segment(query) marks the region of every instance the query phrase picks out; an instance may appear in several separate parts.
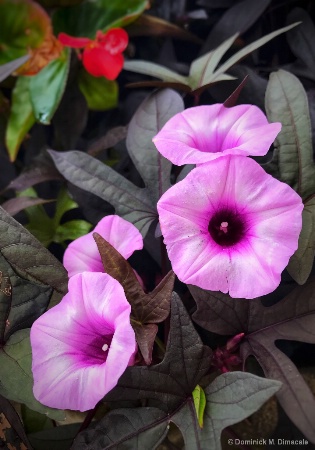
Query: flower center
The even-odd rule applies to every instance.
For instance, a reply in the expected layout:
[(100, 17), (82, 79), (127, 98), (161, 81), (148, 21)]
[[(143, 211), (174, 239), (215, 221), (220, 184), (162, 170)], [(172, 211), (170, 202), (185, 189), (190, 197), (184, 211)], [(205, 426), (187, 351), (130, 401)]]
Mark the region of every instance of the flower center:
[(108, 344), (105, 343), (102, 347), (102, 349), (104, 352), (108, 350), (109, 347)]
[(224, 247), (229, 247), (234, 245), (241, 241), (245, 234), (245, 221), (243, 217), (234, 212), (227, 210), (220, 210), (215, 213), (209, 221), (208, 230), (211, 236), (216, 243)]

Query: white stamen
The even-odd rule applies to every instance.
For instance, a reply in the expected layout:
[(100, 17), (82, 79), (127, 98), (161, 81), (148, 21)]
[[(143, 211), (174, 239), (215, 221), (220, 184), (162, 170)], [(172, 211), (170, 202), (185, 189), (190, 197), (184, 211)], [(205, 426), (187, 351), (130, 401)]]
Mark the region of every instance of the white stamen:
[(107, 351), (109, 347), (108, 344), (104, 344), (102, 347), (103, 352), (104, 351)]
[(220, 226), (220, 231), (222, 231), (226, 234), (228, 231), (228, 222), (222, 222)]

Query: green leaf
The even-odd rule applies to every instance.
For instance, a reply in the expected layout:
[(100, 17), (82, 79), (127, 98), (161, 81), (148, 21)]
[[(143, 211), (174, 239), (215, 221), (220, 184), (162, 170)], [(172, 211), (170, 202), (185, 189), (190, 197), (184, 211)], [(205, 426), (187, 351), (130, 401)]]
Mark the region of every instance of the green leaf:
[(188, 77), (182, 76), (171, 70), (165, 67), (158, 64), (142, 60), (131, 60), (124, 62), (124, 69), (130, 71), (150, 76), (161, 79), (164, 81), (174, 83), (180, 83), (188, 87)]
[(285, 182), (295, 189), (303, 199), (314, 193), (315, 189), (315, 169), (313, 157), (311, 126), (307, 96), (305, 91), (300, 81), (292, 74), (283, 70), (271, 73), (266, 92), (266, 110), (268, 118), (271, 122), (278, 121), (282, 123), (282, 129), (275, 142), (278, 153), (278, 161), (280, 176), (280, 180)]
[(52, 61), (36, 75), (31, 77), (29, 86), (31, 102), (32, 104), (35, 117), (38, 121), (44, 124), (49, 124), (60, 102), (66, 86), (70, 62), (70, 49), (64, 49), (59, 58)]
[(183, 435), (185, 442), (185, 448), (190, 450), (209, 449), (217, 450), (221, 449), (221, 445), (220, 440), (223, 429), (243, 420), (258, 410), (262, 405), (266, 401), (280, 389), (281, 385), (278, 381), (261, 378), (251, 374), (242, 372), (231, 372), (219, 376), (205, 389), (206, 399), (206, 405), (204, 413), (204, 425), (202, 429), (196, 424), (196, 420), (194, 408), (189, 407), (189, 402), (186, 407), (179, 410), (171, 419), (180, 429)]
[(35, 2), (27, 0), (0, 0), (0, 17), (2, 17), (0, 31), (0, 44), (1, 48), (0, 57), (0, 65), (24, 56), (27, 50), (39, 47), (44, 39), (47, 31), (50, 27), (50, 19), (46, 12)]
[(63, 243), (68, 240), (74, 240), (88, 233), (92, 229), (92, 224), (83, 220), (72, 220), (58, 226), (54, 234), (53, 241), (57, 243)]
[[(223, 56), (230, 48), (238, 36), (238, 32), (226, 40), (219, 46), (214, 50), (200, 57), (193, 61), (190, 67), (189, 78), (189, 83), (190, 87), (194, 90), (210, 83), (213, 82), (215, 69)], [(235, 79), (232, 76), (231, 79)]]
[(25, 55), (21, 57), (7, 63), (0, 66), (0, 82), (1, 82), (22, 65), (29, 59), (29, 55)]
[[(61, 244), (68, 240), (73, 240), (89, 232), (92, 226), (91, 224), (83, 220), (74, 220), (61, 224), (60, 223), (64, 214), (69, 211), (78, 207), (77, 203), (70, 198), (65, 189), (61, 189), (58, 195), (55, 213), (53, 218), (49, 217), (42, 205), (34, 205), (29, 207), (25, 210), (27, 217), (28, 215), (29, 222), (25, 227), (47, 248), (52, 242), (61, 243)], [(37, 197), (37, 193), (33, 188), (30, 188), (18, 194), (22, 197), (26, 196), (34, 197), (34, 201)]]
[(98, 0), (97, 2), (92, 0), (85, 0), (82, 4), (66, 8), (61, 8), (54, 13), (53, 18), (53, 23), (55, 34), (61, 32), (65, 32), (73, 36), (83, 36), (93, 38), (95, 37), (96, 31), (100, 30), (104, 31), (111, 28), (119, 27), (123, 27), (135, 20), (144, 10), (148, 4), (147, 0), (129, 0), (127, 4), (124, 0)]
[(103, 111), (117, 107), (119, 89), (118, 85), (116, 81), (108, 80), (103, 77), (94, 77), (84, 70), (81, 70), (79, 74), (78, 81), (79, 87), (86, 100), (89, 109), (99, 111)]
[(0, 207), (0, 252), (18, 275), (27, 280), (33, 282), (37, 282), (53, 287), (58, 293), (63, 294), (67, 291), (68, 276), (66, 271), (62, 264), (47, 250), (21, 225), (16, 221)]
[(170, 178), (172, 166), (171, 162), (162, 156), (157, 150), (152, 141), (152, 139), (171, 117), (184, 110), (184, 104), (181, 96), (173, 90), (165, 89), (152, 94), (145, 99), (138, 108), (129, 124), (126, 143), (129, 154), (150, 193), (153, 202), (156, 203), (165, 191), (171, 187)]
[(24, 426), (26, 433), (30, 433), (39, 431), (54, 427), (52, 420), (47, 417), (47, 415), (32, 410), (23, 404), (21, 407), (21, 414)]
[(295, 27), (301, 23), (298, 22), (279, 29), (273, 32), (268, 34), (248, 45), (233, 55), (219, 67), (219, 68), (214, 74), (214, 79), (217, 79), (217, 77), (225, 72), (235, 64), (246, 56), (262, 46), (279, 35), (284, 33)]
[(171, 82), (176, 88), (200, 93), (211, 84), (215, 82), (236, 79), (225, 72), (239, 61), (252, 52), (279, 35), (295, 27), (299, 23), (296, 23), (280, 29), (267, 35), (248, 45), (233, 55), (218, 68), (216, 68), (222, 57), (232, 45), (238, 35), (237, 33), (225, 41), (216, 49), (198, 58), (192, 62), (190, 69), (189, 77), (184, 77), (174, 72), (167, 68), (154, 63), (139, 60), (127, 61), (124, 66), (125, 69), (162, 79), (165, 83), (149, 82), (140, 83), (143, 85), (159, 85), (159, 87), (165, 87)]
[(147, 189), (139, 188), (115, 171), (98, 160), (80, 151), (72, 151), (60, 153), (50, 150), (49, 152), (59, 172), (69, 181), (76, 186), (89, 192), (96, 195), (114, 206), (117, 214), (134, 224), (142, 233), (145, 236), (152, 222), (157, 219), (156, 205), (153, 205), (149, 195)]
[(33, 380), (31, 366), (31, 348), (29, 336), (30, 330), (26, 329), (15, 332), (10, 338), (0, 352), (1, 377), (0, 382), (0, 394), (14, 401), (25, 404), (32, 409), (46, 415), (55, 420), (64, 420), (64, 412), (56, 409), (49, 408), (39, 403), (35, 398), (33, 394)]
[(290, 259), (287, 269), (289, 273), (296, 282), (301, 285), (306, 282), (311, 272), (313, 265), (315, 253), (315, 197), (313, 197), (304, 205), (304, 209), (302, 215), (302, 229), (299, 238), (298, 249)]
[(34, 124), (36, 119), (34, 114), (29, 91), (30, 77), (24, 77), (22, 76), (18, 78), (12, 94), (12, 104), (5, 137), (5, 141), (10, 160), (15, 161), (20, 146), (26, 134)]
[(203, 428), (204, 419), (204, 415), (206, 404), (206, 398), (205, 393), (201, 386), (199, 385), (198, 384), (192, 393), (195, 408), (198, 421), (200, 428)]

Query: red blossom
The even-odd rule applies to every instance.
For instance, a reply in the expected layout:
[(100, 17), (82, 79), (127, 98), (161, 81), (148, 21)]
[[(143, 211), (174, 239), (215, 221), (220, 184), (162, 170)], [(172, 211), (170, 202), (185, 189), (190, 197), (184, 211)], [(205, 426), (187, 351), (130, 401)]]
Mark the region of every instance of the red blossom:
[(122, 53), (128, 45), (128, 35), (124, 29), (116, 28), (103, 33), (102, 31), (98, 31), (94, 40), (83, 37), (75, 37), (68, 35), (65, 33), (60, 33), (58, 37), (59, 41), (64, 45), (73, 48), (83, 48), (82, 61), (85, 68), (90, 74), (96, 77), (100, 77), (102, 76), (110, 80), (116, 79), (122, 69), (124, 60)]

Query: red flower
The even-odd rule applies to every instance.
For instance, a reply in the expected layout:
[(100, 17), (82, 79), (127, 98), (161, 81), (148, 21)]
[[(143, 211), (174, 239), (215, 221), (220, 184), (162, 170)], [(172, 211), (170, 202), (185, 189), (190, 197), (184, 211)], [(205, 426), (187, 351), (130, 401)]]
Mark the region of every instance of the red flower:
[(59, 41), (64, 45), (74, 48), (83, 48), (82, 61), (85, 68), (90, 74), (96, 77), (100, 77), (102, 76), (110, 80), (116, 79), (122, 69), (124, 60), (122, 53), (128, 45), (128, 35), (126, 31), (120, 28), (115, 28), (104, 33), (101, 31), (97, 31), (95, 41), (88, 38), (73, 37), (64, 33), (60, 33), (58, 37)]

